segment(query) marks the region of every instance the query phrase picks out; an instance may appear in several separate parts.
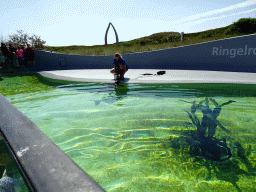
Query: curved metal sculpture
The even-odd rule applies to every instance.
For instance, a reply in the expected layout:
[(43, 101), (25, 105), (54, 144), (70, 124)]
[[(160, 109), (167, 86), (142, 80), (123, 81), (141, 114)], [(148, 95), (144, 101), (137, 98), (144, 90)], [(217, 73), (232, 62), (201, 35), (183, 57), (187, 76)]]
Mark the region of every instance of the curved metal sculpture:
[(119, 42), (117, 33), (112, 23), (110, 22), (106, 31), (105, 38), (105, 47), (107, 47), (107, 37), (108, 31), (110, 27), (110, 24), (113, 28), (115, 33), (116, 39), (116, 47), (119, 47)]

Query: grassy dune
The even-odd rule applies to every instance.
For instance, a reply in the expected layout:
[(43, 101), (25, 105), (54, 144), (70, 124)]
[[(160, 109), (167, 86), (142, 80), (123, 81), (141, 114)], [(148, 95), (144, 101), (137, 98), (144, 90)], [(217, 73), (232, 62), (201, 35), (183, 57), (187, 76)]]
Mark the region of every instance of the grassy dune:
[(239, 20), (231, 25), (224, 27), (205, 31), (196, 33), (192, 33), (184, 34), (184, 41), (181, 43), (180, 38), (173, 39), (171, 42), (168, 37), (174, 32), (162, 32), (154, 34), (144, 37), (124, 42), (119, 42), (119, 47), (116, 47), (115, 44), (109, 44), (106, 48), (104, 45), (86, 46), (69, 46), (49, 47), (45, 47), (46, 50), (51, 51), (67, 54), (84, 55), (113, 55), (117, 52), (123, 54), (128, 53), (143, 52), (164, 49), (175, 47), (200, 43), (223, 39), (233, 37), (251, 34), (256, 34), (256, 19), (252, 18), (244, 18)]

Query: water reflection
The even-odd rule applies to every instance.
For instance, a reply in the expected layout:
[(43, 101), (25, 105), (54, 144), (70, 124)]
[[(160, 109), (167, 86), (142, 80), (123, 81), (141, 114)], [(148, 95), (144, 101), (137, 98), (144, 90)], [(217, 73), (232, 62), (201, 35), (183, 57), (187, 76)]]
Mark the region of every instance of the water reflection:
[[(109, 92), (108, 96), (103, 98), (104, 99), (98, 100), (94, 100), (95, 104), (95, 105), (99, 105), (101, 102), (108, 103), (114, 103), (120, 100), (121, 100), (126, 97), (129, 91), (128, 84), (119, 84), (114, 83), (116, 84), (109, 85), (106, 87)], [(102, 92), (102, 89), (105, 89), (103, 88), (99, 91)]]
[(136, 84), (120, 83), (117, 87), (115, 84), (93, 83), (85, 83), (81, 84), (72, 84), (56, 86), (61, 89), (72, 90), (76, 90), (79, 92), (104, 93), (111, 93), (115, 90), (117, 98), (128, 95), (136, 97), (174, 97), (179, 98), (202, 97), (256, 97), (256, 85), (244, 84), (219, 84), (209, 83), (205, 84), (201, 83), (185, 84)]

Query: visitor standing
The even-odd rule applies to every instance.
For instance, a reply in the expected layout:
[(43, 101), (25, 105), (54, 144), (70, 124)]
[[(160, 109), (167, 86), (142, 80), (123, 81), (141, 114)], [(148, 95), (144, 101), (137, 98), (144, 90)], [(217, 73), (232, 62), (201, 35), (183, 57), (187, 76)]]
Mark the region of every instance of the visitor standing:
[(1, 43), (1, 51), (4, 57), (4, 61), (5, 59), (3, 67), (4, 69), (8, 69), (10, 67), (9, 64), (10, 63), (9, 60), (10, 56), (10, 52), (9, 52), (8, 48), (7, 48), (5, 43)]
[(15, 67), (15, 62), (16, 50), (10, 42), (9, 44), (10, 57), (11, 63), (11, 67), (15, 68), (16, 66)]
[(30, 44), (27, 44), (27, 48), (25, 50), (24, 55), (26, 63), (28, 66), (32, 66), (34, 58), (34, 53), (33, 48), (30, 47)]
[(20, 67), (24, 67), (24, 52), (22, 48), (23, 48), (23, 47), (19, 45), (17, 50), (16, 51), (18, 58)]

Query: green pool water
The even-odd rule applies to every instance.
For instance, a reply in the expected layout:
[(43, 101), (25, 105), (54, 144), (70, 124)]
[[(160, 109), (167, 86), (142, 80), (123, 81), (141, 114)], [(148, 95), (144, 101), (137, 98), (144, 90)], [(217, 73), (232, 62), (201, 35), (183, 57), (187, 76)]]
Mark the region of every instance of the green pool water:
[[(256, 191), (256, 147), (255, 143), (256, 107), (255, 97), (256, 93), (256, 85), (206, 84), (123, 84), (116, 88), (109, 84), (91, 83), (48, 86), (39, 82), (34, 74), (20, 76), (16, 75), (5, 77), (0, 81), (1, 91), (10, 102), (29, 118), (62, 150), (107, 191), (222, 191)], [(196, 126), (192, 122), (185, 110), (190, 111), (191, 104), (180, 100), (199, 103), (207, 97), (212, 98), (220, 104), (232, 100), (237, 101), (222, 107), (218, 120), (230, 133), (225, 132), (218, 126), (214, 137), (218, 139), (225, 138), (230, 149), (232, 143), (239, 142), (245, 151), (245, 155), (242, 159), (235, 150), (231, 159), (223, 163), (213, 162), (197, 155), (191, 155), (186, 147), (180, 146), (174, 149), (170, 144), (170, 137), (178, 138), (196, 130)], [(22, 85), (26, 91), (19, 90), (17, 95), (14, 89)], [(200, 121), (203, 116), (200, 111), (195, 112)], [(210, 108), (214, 110), (214, 104), (210, 102)]]

